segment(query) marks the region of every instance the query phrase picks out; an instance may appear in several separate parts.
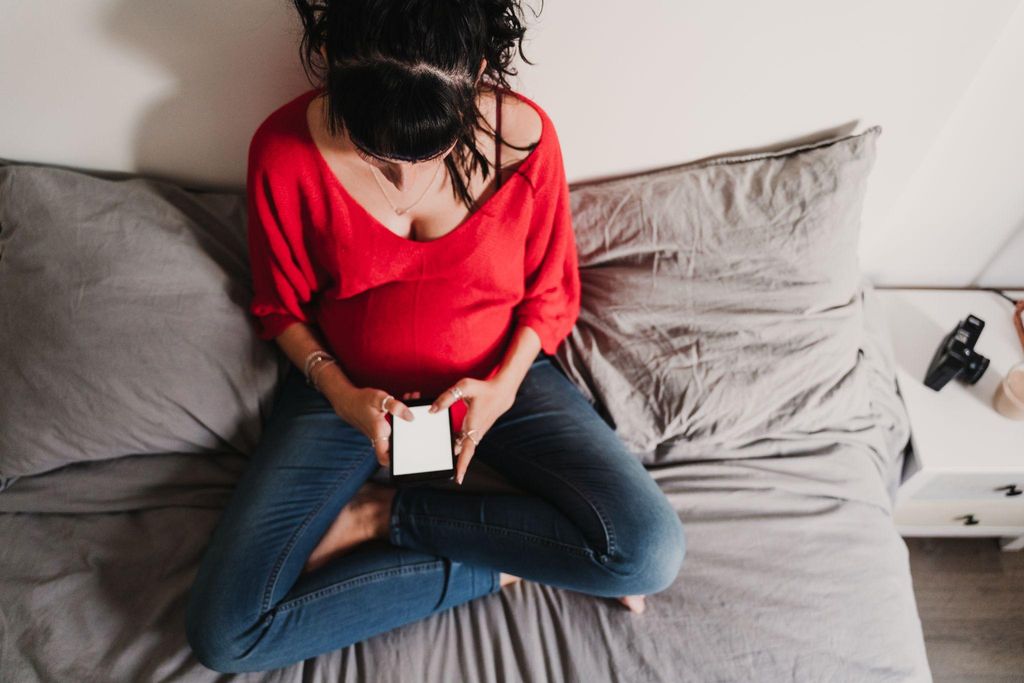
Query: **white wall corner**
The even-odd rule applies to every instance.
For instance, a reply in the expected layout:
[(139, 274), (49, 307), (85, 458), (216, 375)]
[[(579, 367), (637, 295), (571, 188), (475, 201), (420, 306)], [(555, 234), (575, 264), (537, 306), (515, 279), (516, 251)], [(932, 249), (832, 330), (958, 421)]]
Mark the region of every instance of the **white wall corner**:
[(864, 237), (861, 254), (867, 275), (878, 285), (1024, 287), (1024, 124), (1024, 2), (1019, 2), (978, 71), (905, 188), (887, 214), (879, 229)]

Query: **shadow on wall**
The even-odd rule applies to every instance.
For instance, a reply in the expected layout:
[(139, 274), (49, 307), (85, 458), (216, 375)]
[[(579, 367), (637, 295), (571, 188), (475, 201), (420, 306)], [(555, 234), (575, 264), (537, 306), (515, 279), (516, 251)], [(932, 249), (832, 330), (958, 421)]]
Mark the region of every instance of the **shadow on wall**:
[[(298, 94), (311, 86), (302, 70), (298, 50), (302, 29), (290, 0), (239, 0), (213, 3), (191, 0), (168, 3), (155, 0), (118, 0), (108, 5), (100, 19), (110, 43), (124, 47), (127, 58), (146, 62), (167, 75), (168, 86), (163, 94), (154, 97), (137, 121), (132, 144), (136, 172), (107, 171), (57, 164), (48, 165), (116, 180), (138, 176), (171, 182), (191, 191), (244, 192), (244, 184), (216, 182), (217, 178), (238, 177), (246, 161), (246, 154), (252, 134), (265, 116), (285, 102), (282, 93)], [(755, 148), (738, 149), (703, 158), (623, 174), (594, 177), (571, 183), (573, 187), (634, 176), (735, 155), (765, 153), (851, 134), (860, 122), (853, 120), (835, 126)]]
[[(192, 190), (242, 192), (245, 186), (218, 184), (211, 179), (237, 176), (239, 164), (244, 168), (249, 142), (257, 126), (266, 115), (284, 103), (280, 94), (311, 88), (300, 66), (298, 48), (302, 28), (289, 0), (240, 0), (210, 3), (203, 0), (181, 0), (171, 3), (154, 0), (121, 0), (111, 3), (100, 19), (111, 42), (125, 48), (129, 59), (146, 61), (167, 74), (167, 92), (154, 98), (137, 122), (133, 143), (137, 174), (170, 181)], [(168, 168), (181, 169), (180, 176), (154, 170)]]
[[(47, 162), (41, 163), (0, 157), (0, 164), (44, 166), (77, 172), (104, 179), (121, 180), (139, 177), (169, 182), (189, 191), (245, 193), (244, 183), (222, 183), (213, 179), (244, 176), (249, 141), (262, 119), (285, 102), (280, 93), (299, 93), (311, 87), (302, 69), (298, 49), (302, 29), (289, 0), (253, 0), (211, 3), (189, 0), (168, 3), (155, 0), (118, 0), (107, 7), (100, 20), (111, 43), (126, 47), (128, 59), (144, 61), (165, 72), (169, 83), (163, 96), (155, 96), (137, 122), (132, 145), (136, 171), (118, 171)], [(157, 170), (169, 167), (180, 169), (179, 173)]]

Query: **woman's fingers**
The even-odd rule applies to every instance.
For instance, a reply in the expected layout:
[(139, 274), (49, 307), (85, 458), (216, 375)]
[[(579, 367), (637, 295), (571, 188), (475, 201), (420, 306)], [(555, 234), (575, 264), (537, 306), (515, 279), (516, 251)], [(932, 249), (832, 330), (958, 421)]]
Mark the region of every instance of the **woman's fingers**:
[[(431, 405), (429, 412), (433, 413), (449, 407), (457, 400), (464, 400), (468, 407), (463, 419), (463, 433), (459, 434), (454, 443), (455, 452), (458, 457), (457, 461), (455, 478), (458, 484), (462, 483), (466, 472), (475, 453), (476, 444), (482, 437), (481, 430), (477, 429), (472, 436), (466, 436), (464, 432), (469, 430), (468, 425), (474, 417), (474, 410), (472, 400), (480, 387), (486, 387), (486, 383), (472, 378), (462, 378), (441, 394)], [(457, 389), (458, 393), (452, 390)]]
[[(466, 378), (460, 380), (443, 392), (432, 404), (428, 412), (433, 413), (444, 409), (452, 404), (460, 398), (465, 399), (471, 398), (473, 394), (473, 389)], [(461, 397), (456, 395), (451, 389), (457, 388), (461, 393)]]
[[(403, 401), (383, 390), (366, 388), (364, 391), (368, 394), (370, 405), (362, 408), (365, 412), (355, 418), (356, 423), (362, 425), (369, 425), (364, 430), (372, 444), (378, 463), (385, 468), (390, 465), (389, 441), (392, 425), (387, 418), (388, 413), (392, 415), (392, 420), (396, 417), (409, 421), (414, 419), (413, 413)], [(402, 399), (415, 399), (421, 396), (421, 391), (409, 391), (402, 395)]]
[[(384, 399), (390, 395), (383, 391), (379, 391), (376, 405), (378, 418), (375, 422), (370, 438), (372, 439), (376, 457), (381, 466), (386, 467), (390, 466), (389, 437), (392, 427), (386, 416), (387, 414), (409, 421), (415, 418), (407, 405), (393, 396), (385, 402)], [(407, 392), (402, 396), (406, 398), (418, 398), (419, 392), (415, 392)], [(386, 407), (383, 412), (379, 410), (382, 403)]]
[(391, 426), (383, 416), (376, 425), (372, 437), (375, 454), (379, 464), (383, 467), (388, 467), (390, 463), (389, 442), (389, 438)]
[[(413, 415), (410, 409), (403, 402), (396, 398), (394, 396), (386, 402), (386, 412), (396, 416), (400, 417), (409, 421), (413, 421)], [(382, 402), (384, 397), (388, 394), (382, 394)]]
[(467, 436), (460, 434), (456, 441), (456, 451), (458, 458), (456, 468), (456, 482), (461, 485), (471, 460), (475, 452), (475, 444), (472, 438), (476, 436), (476, 431), (472, 436)]

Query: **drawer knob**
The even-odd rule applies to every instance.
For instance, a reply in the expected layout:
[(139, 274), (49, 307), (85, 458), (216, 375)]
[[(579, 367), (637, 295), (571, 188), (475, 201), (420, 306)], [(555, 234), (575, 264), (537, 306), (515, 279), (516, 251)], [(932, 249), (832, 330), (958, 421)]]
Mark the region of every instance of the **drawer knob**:
[(979, 524), (979, 520), (976, 519), (972, 513), (967, 515), (955, 518), (956, 519), (962, 519), (965, 526), (975, 525)]
[(996, 491), (1006, 491), (1005, 496), (1012, 497), (1021, 495), (1024, 491), (1018, 488), (1016, 484), (1012, 484), (1007, 486), (997, 488)]

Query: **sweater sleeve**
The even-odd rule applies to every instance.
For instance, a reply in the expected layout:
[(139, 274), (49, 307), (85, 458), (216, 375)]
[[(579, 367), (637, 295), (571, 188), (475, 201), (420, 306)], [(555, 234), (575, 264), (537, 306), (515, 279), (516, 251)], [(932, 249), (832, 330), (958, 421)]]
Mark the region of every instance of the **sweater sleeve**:
[[(548, 170), (534, 188), (535, 197), (534, 214), (527, 239), (525, 261), (525, 291), (523, 300), (516, 306), (514, 314), (518, 324), (531, 327), (539, 335), (543, 352), (554, 354), (560, 343), (568, 336), (578, 319), (580, 307), (580, 282), (577, 251), (570, 207), (569, 192), (560, 147), (554, 137), (554, 150), (550, 158)], [(555, 135), (552, 128), (547, 134)]]
[(309, 322), (313, 317), (312, 300), (317, 288), (315, 273), (307, 250), (300, 212), (292, 209), (298, 193), (287, 194), (292, 189), (275, 180), (275, 174), (281, 171), (269, 162), (257, 135), (250, 146), (247, 177), (248, 242), (253, 291), (249, 309), (258, 322), (257, 335), (262, 340), (272, 340), (295, 322)]

